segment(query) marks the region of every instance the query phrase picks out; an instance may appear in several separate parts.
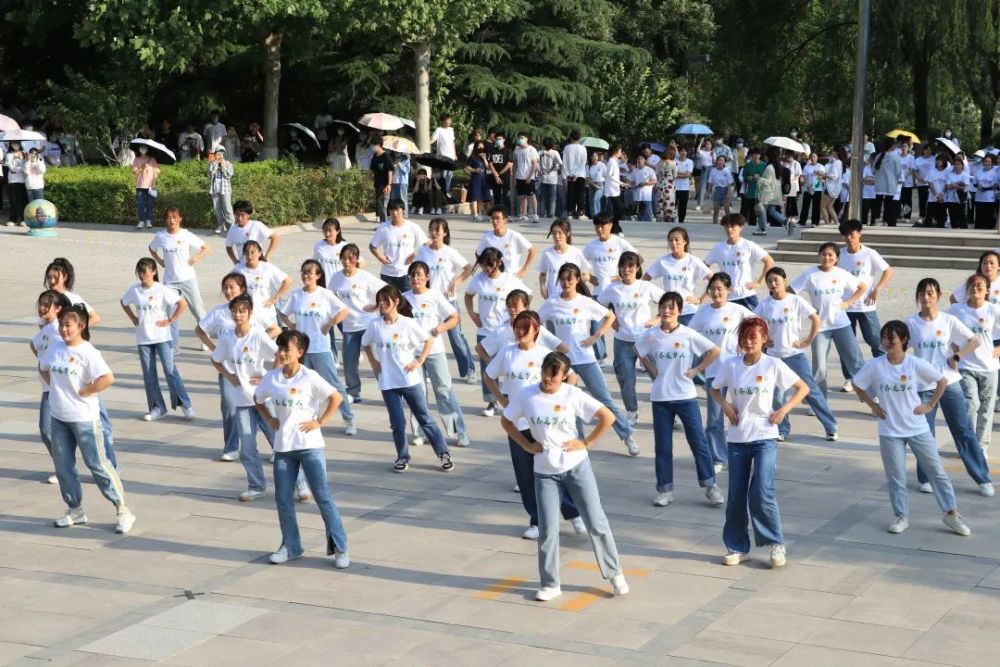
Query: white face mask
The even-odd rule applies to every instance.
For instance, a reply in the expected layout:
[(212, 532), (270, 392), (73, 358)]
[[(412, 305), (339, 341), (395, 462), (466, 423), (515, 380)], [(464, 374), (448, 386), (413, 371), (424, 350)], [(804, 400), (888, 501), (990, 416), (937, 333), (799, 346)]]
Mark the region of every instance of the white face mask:
[(148, 152), (148, 148), (144, 147), (145, 146), (140, 146), (139, 151), (141, 155), (146, 155)]
[(502, 148), (503, 147), (505, 142), (503, 138), (497, 138), (495, 143), (498, 148)]

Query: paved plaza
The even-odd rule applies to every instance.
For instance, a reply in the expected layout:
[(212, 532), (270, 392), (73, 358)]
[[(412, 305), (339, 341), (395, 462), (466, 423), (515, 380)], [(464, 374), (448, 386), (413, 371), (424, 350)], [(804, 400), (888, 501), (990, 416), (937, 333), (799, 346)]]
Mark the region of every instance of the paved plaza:
[[(355, 406), (359, 435), (347, 439), (337, 416), (325, 430), (331, 489), (346, 522), (353, 565), (339, 572), (325, 556), (322, 522), (314, 504), (298, 505), (307, 557), (278, 567), (266, 561), (281, 539), (272, 495), (248, 504), (235, 500), (246, 480), (240, 464), (217, 462), (222, 433), (215, 373), (191, 332), (194, 320), (186, 314), (179, 366), (199, 417), (191, 423), (173, 415), (153, 424), (139, 420), (146, 407), (133, 332), (118, 303), (152, 234), (127, 228), (66, 225), (57, 239), (29, 239), (16, 229), (0, 229), (5, 254), (0, 314), (0, 664), (103, 665), (342, 665), (715, 665), (841, 667), (955, 665), (983, 667), (1000, 663), (1000, 499), (983, 498), (964, 470), (941, 418), (937, 433), (972, 537), (957, 537), (944, 526), (933, 496), (918, 493), (911, 465), (911, 527), (899, 536), (885, 531), (892, 517), (871, 419), (851, 394), (831, 393), (842, 440), (825, 442), (818, 421), (796, 408), (791, 439), (779, 447), (777, 491), (788, 545), (788, 566), (770, 571), (761, 548), (737, 568), (721, 566), (723, 509), (709, 507), (698, 487), (691, 455), (680, 432), (675, 432), (676, 504), (654, 508), (653, 442), (647, 380), (640, 380), (639, 458), (631, 458), (611, 431), (590, 455), (632, 592), (615, 599), (597, 571), (590, 543), (565, 524), (562, 533), (562, 598), (536, 603), (536, 543), (519, 538), (528, 521), (513, 486), (508, 448), (497, 418), (483, 417), (478, 387), (456, 384), (473, 443), (469, 449), (453, 448), (456, 471), (442, 474), (429, 447), (415, 448), (409, 473), (392, 474), (394, 453), (385, 410), (370, 371), (363, 374), (363, 404)], [(27, 342), (36, 331), (34, 305), (48, 261), (65, 256), (77, 267), (77, 291), (104, 317), (92, 336), (116, 375), (116, 384), (104, 394), (115, 428), (115, 443), (129, 505), (138, 519), (132, 535), (113, 534), (114, 512), (85, 474), (84, 496), (91, 525), (56, 530), (51, 521), (65, 510), (56, 487), (45, 483), (52, 466), (36, 430), (39, 383)], [(882, 321), (914, 313), (913, 287), (924, 271), (899, 269), (880, 308)], [(275, 263), (294, 277), (320, 233), (304, 227), (282, 235)], [(206, 306), (220, 302), (218, 282), (229, 266), (221, 237), (206, 234), (214, 253), (197, 267)], [(666, 225), (626, 222), (627, 237), (649, 261), (664, 252)], [(469, 258), (480, 233), (490, 226), (464, 218), (452, 223), (453, 245)], [(723, 233), (694, 215), (692, 251), (703, 257)], [(374, 224), (352, 220), (343, 231), (374, 267), (367, 246)], [(544, 225), (512, 224), (539, 246), (546, 245)], [(589, 222), (579, 221), (573, 243), (581, 247), (594, 235)], [(941, 270), (936, 276), (948, 291), (967, 274)], [(839, 364), (831, 363), (831, 386), (840, 386)], [(473, 326), (466, 315), (461, 325), (474, 342)], [(617, 398), (617, 385), (609, 367), (605, 377)], [(790, 277), (805, 267), (787, 265)]]

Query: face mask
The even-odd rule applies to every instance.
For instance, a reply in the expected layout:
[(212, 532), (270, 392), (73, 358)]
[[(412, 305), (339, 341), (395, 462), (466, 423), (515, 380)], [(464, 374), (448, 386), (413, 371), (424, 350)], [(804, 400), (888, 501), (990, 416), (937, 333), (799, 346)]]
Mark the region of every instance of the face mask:
[(344, 130), (342, 128), (338, 128), (337, 130), (337, 134), (339, 135), (343, 135), (344, 134)]
[(142, 147), (142, 145), (139, 149), (140, 154), (142, 155), (146, 155), (148, 151), (149, 150), (145, 147)]
[(952, 132), (951, 131), (947, 131), (943, 134), (946, 138), (950, 138), (952, 136)]
[(503, 148), (504, 144), (505, 143), (503, 138), (497, 138), (496, 141), (496, 146), (499, 148)]
[(737, 148), (741, 148), (744, 146), (743, 142), (737, 142), (736, 145)]
[(21, 150), (21, 146), (20, 144), (16, 142), (12, 142), (11, 145), (11, 150), (16, 151), (17, 151)]
[(517, 141), (517, 145), (520, 146), (524, 146), (526, 143), (526, 139), (522, 138), (518, 138)]

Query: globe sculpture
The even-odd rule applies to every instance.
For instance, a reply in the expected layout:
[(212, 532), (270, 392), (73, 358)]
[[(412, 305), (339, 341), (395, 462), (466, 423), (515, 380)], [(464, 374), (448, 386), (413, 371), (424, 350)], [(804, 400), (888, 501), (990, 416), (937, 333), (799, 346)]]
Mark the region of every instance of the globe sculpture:
[(28, 203), (24, 210), (24, 220), (30, 229), (27, 235), (37, 237), (54, 237), (59, 235), (54, 229), (58, 220), (58, 211), (54, 204), (44, 199), (37, 199)]

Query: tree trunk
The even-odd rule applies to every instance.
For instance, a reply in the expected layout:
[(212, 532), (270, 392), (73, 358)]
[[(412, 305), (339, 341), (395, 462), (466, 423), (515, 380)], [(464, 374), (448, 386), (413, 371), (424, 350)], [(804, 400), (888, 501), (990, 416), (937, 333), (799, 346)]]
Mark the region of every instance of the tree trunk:
[(988, 137), (992, 139), (994, 135), (994, 122), (996, 107), (996, 102), (993, 100), (988, 101), (984, 100), (977, 104), (981, 115), (980, 120), (980, 137), (984, 138)]
[(264, 142), (264, 159), (278, 159), (278, 147), (277, 143), (278, 133), (280, 80), (281, 76), (281, 53), (282, 32), (272, 29), (264, 40), (265, 50), (264, 77), (264, 120), (263, 124)]
[(414, 47), (415, 63), (416, 124), (416, 143), (423, 152), (430, 152), (430, 132), (429, 128), (430, 122), (430, 84), (429, 77), (431, 50), (430, 42), (422, 42)]
[(928, 97), (929, 53), (921, 51), (912, 61), (914, 120), (914, 130), (918, 136), (926, 139), (928, 135)]

